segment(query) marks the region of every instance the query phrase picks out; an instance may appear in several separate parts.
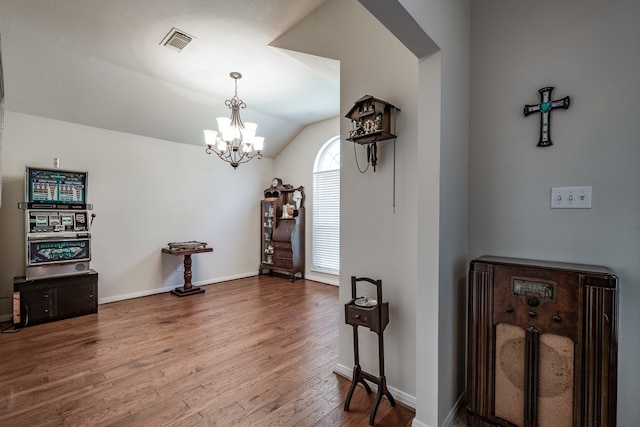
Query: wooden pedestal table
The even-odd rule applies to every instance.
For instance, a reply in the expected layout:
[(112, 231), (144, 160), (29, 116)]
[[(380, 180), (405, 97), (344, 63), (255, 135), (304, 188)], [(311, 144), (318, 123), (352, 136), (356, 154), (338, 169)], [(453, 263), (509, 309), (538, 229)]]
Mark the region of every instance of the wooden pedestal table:
[(196, 286), (192, 286), (191, 279), (192, 281), (192, 273), (191, 269), (192, 263), (191, 255), (199, 253), (212, 252), (213, 248), (183, 249), (177, 249), (163, 248), (161, 252), (173, 255), (184, 255), (184, 285), (181, 287), (177, 287), (170, 293), (180, 296), (186, 296), (205, 292), (205, 290)]
[[(371, 393), (371, 389), (366, 380), (377, 385), (377, 394), (375, 402), (370, 414), (369, 425), (374, 425), (375, 416), (379, 405), (383, 396), (387, 396), (391, 406), (395, 406), (395, 401), (387, 387), (384, 369), (384, 351), (383, 332), (389, 321), (388, 303), (382, 303), (381, 280), (375, 280), (367, 278), (358, 278), (351, 276), (352, 298), (345, 306), (345, 322), (353, 326), (354, 354), (354, 365), (352, 382), (344, 406), (344, 410), (348, 411), (353, 394), (358, 383), (363, 385), (367, 393)], [(359, 361), (358, 326), (367, 327), (378, 336), (379, 375), (378, 377), (362, 370)], [(356, 297), (356, 282), (365, 281), (376, 286), (377, 299), (367, 299), (367, 297)]]

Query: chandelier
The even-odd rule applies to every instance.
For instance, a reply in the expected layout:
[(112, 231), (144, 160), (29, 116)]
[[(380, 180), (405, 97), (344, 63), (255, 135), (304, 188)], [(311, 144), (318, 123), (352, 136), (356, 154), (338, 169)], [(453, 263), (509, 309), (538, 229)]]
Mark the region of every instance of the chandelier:
[(205, 141), (207, 146), (206, 150), (207, 154), (215, 153), (219, 158), (231, 164), (234, 169), (238, 167), (239, 164), (248, 162), (255, 157), (262, 158), (261, 150), (263, 149), (264, 137), (255, 136), (257, 127), (257, 124), (248, 122), (243, 124), (240, 114), (240, 108), (246, 108), (246, 104), (237, 96), (237, 81), (243, 76), (238, 72), (231, 72), (229, 76), (235, 80), (235, 95), (230, 99), (225, 101), (225, 105), (231, 110), (231, 117), (219, 117), (216, 119), (218, 126), (218, 131), (212, 130), (204, 130)]

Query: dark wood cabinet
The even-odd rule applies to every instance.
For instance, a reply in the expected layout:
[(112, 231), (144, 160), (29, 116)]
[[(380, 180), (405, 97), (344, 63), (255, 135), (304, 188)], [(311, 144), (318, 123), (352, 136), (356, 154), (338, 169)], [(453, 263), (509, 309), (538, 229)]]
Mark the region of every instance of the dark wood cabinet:
[(262, 274), (266, 271), (270, 273), (281, 272), (290, 276), (290, 280), (294, 281), (296, 277), (304, 278), (305, 262), (305, 225), (304, 190), (302, 186), (294, 188), (291, 184), (283, 184), (279, 178), (274, 178), (271, 186), (264, 191), (265, 198), (261, 202), (260, 234), (261, 238), (261, 260), (258, 273)]
[(474, 427), (503, 426), (534, 427), (616, 427), (618, 279), (609, 268), (598, 266), (484, 256), (474, 260), (470, 263), (468, 301), (467, 424)]
[(14, 278), (14, 305), (13, 322), (15, 327), (20, 327), (44, 323), (87, 314), (96, 313), (98, 308), (98, 273), (91, 269), (89, 273), (83, 274), (32, 280), (19, 277)]

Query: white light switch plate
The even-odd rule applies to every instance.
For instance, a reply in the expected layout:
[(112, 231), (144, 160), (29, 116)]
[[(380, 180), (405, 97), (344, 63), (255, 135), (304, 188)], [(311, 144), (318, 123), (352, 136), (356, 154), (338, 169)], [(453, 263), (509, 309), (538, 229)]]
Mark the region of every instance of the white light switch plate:
[(590, 209), (592, 206), (592, 186), (583, 186), (581, 187), (551, 187), (551, 208), (586, 209)]

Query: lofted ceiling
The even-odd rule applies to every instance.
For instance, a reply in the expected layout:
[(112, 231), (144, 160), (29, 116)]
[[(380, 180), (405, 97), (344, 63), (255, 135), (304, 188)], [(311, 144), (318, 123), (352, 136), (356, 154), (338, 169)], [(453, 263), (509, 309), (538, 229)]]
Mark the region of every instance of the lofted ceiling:
[[(229, 110), (223, 103), (234, 95), (234, 81), (228, 74), (234, 70), (244, 75), (238, 82), (238, 95), (248, 106), (241, 112), (242, 120), (258, 122), (258, 135), (265, 136), (265, 156), (274, 157), (307, 125), (339, 115), (339, 65), (337, 61), (288, 51), (270, 46), (272, 42), (321, 5), (324, 0), (0, 0), (0, 30), (5, 90), (5, 106), (7, 110), (187, 144), (204, 145), (201, 129), (216, 129), (215, 116), (229, 116)], [(163, 40), (173, 27), (193, 37), (192, 41), (180, 52), (162, 45)]]

